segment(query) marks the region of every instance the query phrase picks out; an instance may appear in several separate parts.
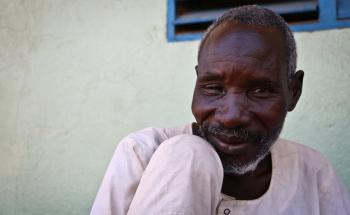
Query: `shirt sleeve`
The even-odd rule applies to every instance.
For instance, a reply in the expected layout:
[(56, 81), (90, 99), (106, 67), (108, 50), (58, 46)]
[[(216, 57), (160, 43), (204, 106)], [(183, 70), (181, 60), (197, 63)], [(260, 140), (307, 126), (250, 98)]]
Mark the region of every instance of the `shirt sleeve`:
[(134, 139), (126, 137), (119, 143), (106, 172), (92, 207), (90, 215), (123, 215), (127, 214), (128, 209), (138, 185), (145, 167), (144, 160), (140, 156), (140, 152)]

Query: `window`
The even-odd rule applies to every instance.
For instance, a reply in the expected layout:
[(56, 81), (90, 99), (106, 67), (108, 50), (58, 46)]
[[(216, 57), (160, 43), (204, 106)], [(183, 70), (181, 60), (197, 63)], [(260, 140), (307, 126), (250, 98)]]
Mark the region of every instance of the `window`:
[[(281, 15), (290, 25), (293, 31), (310, 31), (326, 29), (350, 27), (350, 0), (250, 0), (248, 4), (257, 4), (270, 9)], [(179, 41), (200, 39), (203, 33), (212, 22), (223, 13), (230, 8), (247, 4), (248, 1), (244, 0), (168, 0), (168, 14), (167, 35), (169, 41)]]
[(340, 19), (350, 19), (350, 0), (337, 0), (337, 17)]

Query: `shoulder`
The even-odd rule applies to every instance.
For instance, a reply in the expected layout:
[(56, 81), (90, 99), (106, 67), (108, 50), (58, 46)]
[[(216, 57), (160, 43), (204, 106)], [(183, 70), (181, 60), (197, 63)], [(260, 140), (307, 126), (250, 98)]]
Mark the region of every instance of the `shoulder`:
[[(335, 171), (330, 162), (327, 158), (316, 150), (304, 145), (283, 139), (278, 139), (273, 146), (271, 150), (273, 172), (272, 185), (273, 183), (272, 195), (277, 197), (279, 204), (283, 210), (288, 210), (293, 211), (301, 209), (305, 212), (304, 206), (312, 210), (318, 211), (323, 214), (345, 214), (345, 211), (350, 211), (350, 199), (347, 190), (341, 181), (337, 176)], [(291, 214), (300, 214), (298, 212)]]
[(289, 168), (294, 170), (294, 174), (298, 175), (299, 179), (303, 181), (304, 183), (309, 185), (313, 184), (318, 188), (316, 188), (321, 196), (327, 192), (339, 180), (336, 175), (335, 171), (330, 161), (323, 155), (318, 151), (310, 147), (291, 141), (283, 139), (279, 139), (275, 144), (275, 145), (271, 153), (275, 152), (279, 158), (278, 160), (284, 163), (284, 167), (288, 166)]
[(330, 165), (330, 163), (328, 159), (318, 151), (317, 150), (305, 145), (300, 144), (289, 140), (283, 139), (278, 139), (274, 145), (272, 149), (272, 153), (276, 153), (280, 158), (288, 158), (290, 157), (297, 160), (298, 161), (303, 165), (310, 168), (317, 169), (322, 169), (326, 166)]

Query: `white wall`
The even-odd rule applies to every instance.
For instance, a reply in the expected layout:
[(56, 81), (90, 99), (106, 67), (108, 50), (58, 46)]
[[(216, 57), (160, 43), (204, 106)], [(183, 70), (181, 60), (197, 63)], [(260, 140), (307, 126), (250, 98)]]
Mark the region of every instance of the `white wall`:
[[(109, 161), (118, 141), (131, 131), (147, 126), (169, 126), (186, 123), (193, 120), (190, 109), (190, 104), (195, 78), (194, 67), (198, 42), (168, 43), (166, 39), (166, 1), (106, 0), (97, 1), (33, 0), (29, 1), (13, 0), (0, 0), (0, 198), (0, 214), (87, 214)], [(331, 158), (341, 176), (350, 188), (350, 171), (347, 165), (350, 161), (349, 130), (350, 91), (348, 87), (349, 80), (350, 30), (334, 30), (312, 33), (300, 33), (296, 35), (300, 55), (299, 66), (306, 71), (304, 94), (295, 112), (289, 116), (283, 136), (316, 147)]]

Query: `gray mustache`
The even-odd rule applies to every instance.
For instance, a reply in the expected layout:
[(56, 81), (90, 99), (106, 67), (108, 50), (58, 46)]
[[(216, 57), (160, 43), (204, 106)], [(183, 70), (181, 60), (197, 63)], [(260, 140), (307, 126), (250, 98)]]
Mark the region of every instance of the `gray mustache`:
[(256, 142), (260, 143), (265, 141), (266, 137), (266, 136), (258, 132), (249, 131), (248, 129), (242, 128), (227, 128), (220, 126), (216, 126), (208, 124), (204, 124), (200, 126), (201, 131), (205, 134), (209, 133), (215, 136), (216, 135), (220, 135), (225, 136), (229, 138), (235, 137), (236, 138), (242, 139), (243, 141)]

